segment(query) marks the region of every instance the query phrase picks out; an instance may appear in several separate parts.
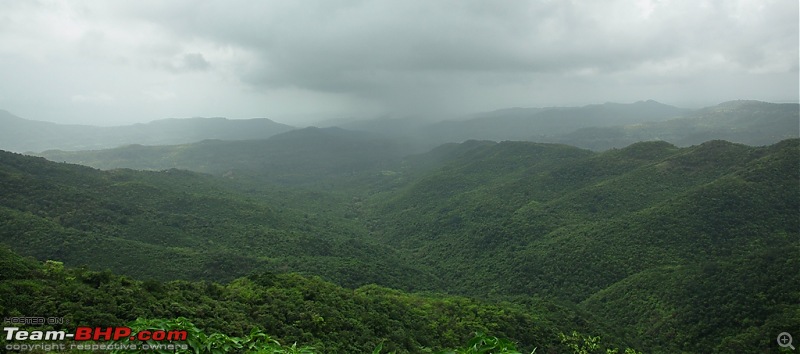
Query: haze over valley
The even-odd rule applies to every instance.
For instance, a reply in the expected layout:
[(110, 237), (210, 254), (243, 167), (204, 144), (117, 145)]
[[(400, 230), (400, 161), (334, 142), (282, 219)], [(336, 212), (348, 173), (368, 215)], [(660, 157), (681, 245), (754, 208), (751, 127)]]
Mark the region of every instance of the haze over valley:
[[(0, 342), (3, 352), (28, 350), (40, 334), (54, 340), (34, 350), (83, 353), (75, 344), (106, 345), (113, 352), (138, 352), (162, 344), (175, 353), (789, 353), (800, 336), (800, 109), (797, 1), (612, 1), (593, 3), (538, 1), (513, 2), (327, 1), (290, 2), (202, 1), (80, 3), (12, 1), (0, 4), (0, 65), (0, 304), (5, 330)], [(118, 339), (99, 335), (81, 342), (82, 327), (131, 331)], [(161, 340), (139, 337), (141, 333), (179, 335)]]

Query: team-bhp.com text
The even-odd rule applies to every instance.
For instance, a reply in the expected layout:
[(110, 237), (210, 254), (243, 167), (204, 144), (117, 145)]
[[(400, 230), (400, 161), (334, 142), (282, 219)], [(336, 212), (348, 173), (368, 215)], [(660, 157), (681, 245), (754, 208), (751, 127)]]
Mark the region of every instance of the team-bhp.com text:
[[(171, 342), (176, 341), (186, 341), (189, 333), (185, 330), (145, 330), (134, 333), (130, 327), (90, 327), (82, 326), (76, 328), (75, 333), (68, 333), (62, 330), (30, 331), (21, 329), (17, 327), (3, 327), (5, 340), (9, 342), (14, 341), (58, 341), (71, 340), (76, 342), (87, 341), (118, 341), (126, 339), (133, 341), (154, 341), (158, 342), (165, 341)], [(150, 350), (154, 349), (163, 350), (188, 349), (187, 345), (183, 343), (161, 343), (155, 344), (150, 343), (141, 344), (131, 343), (72, 343), (68, 344), (52, 343), (23, 344), (9, 343), (5, 346), (7, 350), (63, 350), (67, 349), (88, 350), (103, 350), (136, 349)]]

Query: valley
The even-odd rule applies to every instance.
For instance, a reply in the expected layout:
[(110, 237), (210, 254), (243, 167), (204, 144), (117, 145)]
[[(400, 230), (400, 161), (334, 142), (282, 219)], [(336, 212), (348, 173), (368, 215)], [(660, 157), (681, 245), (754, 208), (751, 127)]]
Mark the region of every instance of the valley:
[[(632, 348), (647, 353), (765, 351), (773, 345), (775, 335), (800, 323), (800, 222), (800, 139), (782, 126), (790, 114), (798, 125), (798, 108), (745, 101), (694, 112), (672, 123), (673, 115), (687, 112), (649, 103), (643, 105), (662, 113), (655, 121), (635, 123), (635, 128), (561, 126), (576, 137), (589, 129), (622, 129), (628, 134), (612, 143), (606, 138), (577, 138), (590, 146), (573, 146), (559, 134), (515, 141), (479, 136), (444, 138), (431, 149), (400, 135), (335, 128), (299, 128), (260, 139), (208, 140), (177, 145), (133, 145), (93, 151), (45, 151), (36, 156), (0, 152), (0, 229), (3, 313), (13, 315), (49, 314), (93, 325), (121, 325), (140, 317), (170, 319), (184, 317), (207, 332), (243, 336), (255, 325), (284, 343), (310, 344), (322, 352), (369, 352), (381, 343), (386, 350), (417, 353), (421, 348), (452, 348), (466, 342), (476, 331), (509, 339), (528, 352), (561, 353), (600, 335), (604, 348)], [(738, 136), (753, 145), (714, 139), (716, 132), (734, 140)], [(673, 142), (648, 138), (656, 135), (674, 137)], [(747, 136), (754, 123), (764, 128)], [(775, 135), (771, 125), (789, 136)]]

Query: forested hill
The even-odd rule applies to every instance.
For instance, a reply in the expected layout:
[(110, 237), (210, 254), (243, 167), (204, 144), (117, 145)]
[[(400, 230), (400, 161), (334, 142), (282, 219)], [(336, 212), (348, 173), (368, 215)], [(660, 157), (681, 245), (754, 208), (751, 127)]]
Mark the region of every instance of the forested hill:
[[(41, 263), (20, 257), (0, 244), (0, 310), (6, 318), (40, 313), (64, 319), (68, 324), (29, 328), (33, 330), (55, 329), (74, 332), (76, 326), (108, 327), (126, 325), (143, 329), (171, 329), (188, 330), (188, 341), (179, 343), (192, 345), (188, 352), (213, 353), (376, 353), (453, 353), (448, 348), (460, 348), (458, 352), (477, 353), (474, 337), (483, 340), (484, 348), (512, 348), (539, 353), (580, 353), (579, 348), (593, 347), (597, 350), (618, 350), (616, 345), (592, 333), (586, 333), (587, 323), (570, 310), (545, 301), (530, 301), (526, 304), (492, 303), (456, 296), (410, 294), (370, 284), (356, 289), (346, 289), (314, 277), (305, 277), (295, 274), (254, 273), (227, 283), (173, 281), (169, 282), (141, 281), (104, 272), (70, 268), (56, 261)], [(1, 336), (0, 346), (21, 343)], [(630, 349), (624, 353), (638, 354)]]
[[(9, 153), (0, 153), (0, 239), (18, 253), (99, 269), (107, 268), (136, 278), (229, 280), (254, 272), (303, 272), (353, 289), (371, 283), (409, 291), (425, 290), (475, 297), (494, 302), (509, 301), (519, 304), (542, 298), (576, 312), (574, 317), (555, 316), (559, 329), (583, 322), (591, 333), (650, 352), (759, 352), (774, 349), (776, 334), (800, 325), (800, 221), (800, 140), (792, 139), (768, 146), (756, 147), (716, 140), (684, 148), (664, 142), (643, 142), (599, 153), (564, 145), (517, 142), (472, 141), (442, 146), (426, 154), (353, 167), (337, 176), (369, 176), (370, 185), (359, 188), (326, 184), (316, 169), (332, 168), (331, 161), (306, 159), (302, 169), (291, 170), (295, 178), (322, 181), (291, 189), (268, 179), (237, 180), (177, 170), (150, 172), (123, 170), (102, 171)], [(354, 141), (347, 131), (310, 130), (299, 133), (333, 136), (332, 141)], [(342, 152), (371, 145), (344, 144)], [(386, 150), (375, 149), (361, 153), (380, 157)]]
[(321, 128), (309, 127), (276, 135), (268, 139), (240, 141), (209, 140), (191, 144), (168, 146), (150, 146), (134, 145), (105, 150), (69, 152), (61, 151), (46, 151), (39, 155), (54, 161), (77, 163), (102, 169), (125, 168), (156, 170), (175, 168), (197, 171), (233, 179), (254, 179), (256, 183), (265, 181), (287, 185), (331, 183), (345, 179), (351, 180), (367, 171), (371, 173), (395, 166), (408, 151), (402, 143), (374, 134), (334, 128)]
[[(372, 216), (376, 238), (409, 256), (409, 261), (437, 275), (446, 289), (464, 294), (497, 296), (538, 294), (571, 301), (598, 315), (628, 338), (636, 338), (646, 349), (658, 352), (743, 352), (734, 348), (768, 348), (781, 328), (796, 328), (800, 323), (800, 239), (798, 213), (800, 209), (800, 140), (795, 139), (764, 147), (753, 147), (714, 140), (683, 149), (664, 142), (645, 142), (598, 154), (572, 147), (520, 142), (467, 143), (449, 148), (447, 162), (375, 205)], [(429, 169), (431, 158), (419, 157)]]
[(341, 285), (352, 286), (374, 283), (406, 288), (417, 286), (430, 288), (435, 281), (399, 260), (397, 254), (386, 246), (365, 241), (363, 225), (345, 216), (345, 209), (334, 210), (327, 198), (321, 194), (286, 189), (266, 195), (248, 196), (229, 187), (225, 180), (187, 171), (169, 170), (154, 172), (123, 170), (101, 171), (82, 166), (49, 162), (44, 159), (0, 151), (0, 241), (22, 254), (42, 259), (57, 259), (71, 266), (86, 265), (144, 279), (162, 279), (229, 280), (255, 270), (294, 271), (325, 276)]

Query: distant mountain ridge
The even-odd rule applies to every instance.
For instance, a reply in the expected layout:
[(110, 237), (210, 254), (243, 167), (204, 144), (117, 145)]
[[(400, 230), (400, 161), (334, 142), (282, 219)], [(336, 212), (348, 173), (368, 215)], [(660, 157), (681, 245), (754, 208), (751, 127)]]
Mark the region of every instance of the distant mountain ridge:
[(597, 104), (578, 107), (522, 108), (501, 110), (480, 114), (475, 118), (460, 123), (451, 121), (441, 122), (430, 127), (435, 129), (426, 129), (431, 135), (436, 134), (439, 129), (450, 132), (458, 132), (452, 136), (470, 139), (510, 140), (524, 140), (532, 136), (547, 136), (567, 133), (583, 127), (592, 126), (612, 126), (636, 123), (660, 121), (679, 116), (690, 111), (650, 100), (629, 104), (611, 103)]
[(716, 139), (751, 145), (770, 145), (782, 140), (800, 137), (800, 104), (780, 104), (748, 100), (724, 102), (718, 105), (695, 110), (680, 108), (649, 100), (629, 104), (609, 103), (589, 105), (580, 107), (512, 108), (476, 114), (465, 120), (450, 120), (399, 128), (397, 120), (376, 120), (350, 123), (342, 126), (347, 128), (388, 134), (414, 142), (419, 146), (421, 152), (445, 143), (458, 143), (469, 140), (503, 141), (507, 140), (561, 143), (594, 150), (604, 150), (624, 147), (639, 141), (663, 140), (679, 146), (688, 146)]
[(578, 129), (589, 127), (602, 127), (661, 121), (681, 116), (691, 110), (676, 107), (649, 100), (629, 104), (613, 103), (595, 104), (577, 107), (510, 108), (468, 115), (466, 119), (446, 120), (430, 123), (417, 120), (409, 122), (410, 126), (401, 127), (399, 119), (383, 119), (354, 122), (340, 125), (348, 129), (361, 130), (387, 134), (407, 139), (421, 146), (420, 150), (426, 150), (444, 143), (458, 143), (468, 140), (528, 140), (539, 141), (546, 137), (553, 137), (572, 132)]
[(595, 150), (604, 150), (612, 148), (620, 148), (639, 141), (664, 140), (679, 146), (689, 146), (699, 144), (709, 140), (723, 140), (757, 146), (773, 144), (782, 140), (800, 137), (800, 105), (788, 103), (777, 104), (750, 100), (738, 100), (696, 110), (679, 117), (665, 121), (607, 127), (597, 127), (583, 128), (560, 136), (542, 139), (542, 141), (562, 143)]
[(376, 134), (347, 130), (335, 127), (327, 128), (308, 127), (275, 135), (267, 139), (238, 141), (210, 140), (187, 144), (163, 146), (130, 145), (112, 149), (74, 152), (51, 150), (37, 154), (50, 160), (76, 163), (102, 169), (127, 168), (147, 170), (161, 170), (176, 168), (229, 177), (255, 176), (275, 182), (291, 184), (312, 183), (316, 181), (348, 177), (364, 171), (380, 170), (396, 163), (408, 153), (404, 145)]
[[(684, 109), (649, 100), (629, 104), (609, 103), (573, 107), (511, 108), (470, 115), (467, 119), (427, 122), (419, 118), (384, 118), (336, 124), (345, 130), (366, 132), (406, 143), (416, 153), (421, 153), (442, 144), (476, 140), (504, 141), (508, 140), (559, 143), (595, 150), (604, 150), (624, 147), (639, 141), (663, 140), (679, 146), (688, 146), (716, 139), (751, 145), (769, 145), (782, 140), (800, 137), (800, 104), (779, 104), (747, 100), (725, 102), (718, 105), (695, 110)], [(296, 129), (264, 118), (240, 120), (213, 118), (164, 119), (144, 124), (113, 127), (66, 125), (22, 119), (4, 111), (0, 111), (0, 149), (19, 152), (41, 152), (47, 150), (77, 151), (106, 149), (129, 145), (175, 145), (193, 143), (208, 139), (235, 141), (264, 139)]]
[(69, 151), (107, 149), (131, 144), (154, 145), (172, 145), (189, 143), (209, 139), (236, 140), (265, 139), (271, 136), (294, 129), (294, 127), (264, 118), (234, 120), (223, 118), (211, 118), (163, 119), (144, 124), (136, 124), (123, 126), (103, 127), (84, 125), (67, 125), (41, 121), (30, 120), (18, 117), (6, 111), (0, 110), (0, 149), (17, 152), (38, 152), (52, 149), (69, 150)]

